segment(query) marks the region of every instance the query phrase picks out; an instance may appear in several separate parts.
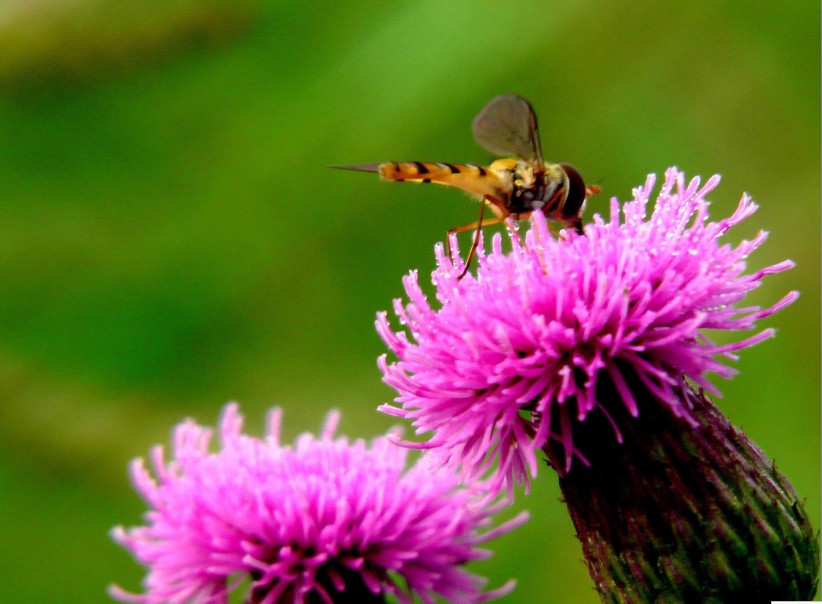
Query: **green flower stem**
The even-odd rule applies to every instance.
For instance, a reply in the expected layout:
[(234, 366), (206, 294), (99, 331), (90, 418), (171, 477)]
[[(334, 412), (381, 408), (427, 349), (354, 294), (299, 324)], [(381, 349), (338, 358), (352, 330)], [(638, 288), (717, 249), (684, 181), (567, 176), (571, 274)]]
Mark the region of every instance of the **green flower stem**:
[[(697, 426), (675, 417), (646, 392), (644, 399), (638, 396), (639, 418), (617, 418), (623, 442), (616, 443), (609, 423), (600, 417), (581, 425), (579, 448), (591, 463), (590, 467), (575, 462), (570, 472), (560, 476), (560, 486), (582, 546), (589, 572), (604, 603), (657, 603), (666, 602), (721, 603), (811, 599), (816, 590), (819, 570), (819, 544), (803, 505), (786, 478), (754, 443), (736, 429), (702, 393), (687, 387), (682, 389)], [(557, 446), (545, 448), (551, 460), (561, 459)]]

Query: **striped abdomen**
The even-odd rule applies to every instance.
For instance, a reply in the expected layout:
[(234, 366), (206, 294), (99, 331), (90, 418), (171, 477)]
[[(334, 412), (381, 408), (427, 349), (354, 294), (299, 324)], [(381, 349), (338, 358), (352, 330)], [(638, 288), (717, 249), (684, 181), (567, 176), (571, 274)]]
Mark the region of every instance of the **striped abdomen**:
[(499, 200), (506, 200), (510, 195), (511, 185), (494, 171), (484, 167), (472, 164), (455, 164), (431, 162), (415, 162), (389, 162), (377, 164), (368, 164), (352, 166), (341, 166), (342, 168), (370, 172), (377, 172), (383, 180), (433, 183), (456, 187), (470, 193), (481, 196), (489, 196)]

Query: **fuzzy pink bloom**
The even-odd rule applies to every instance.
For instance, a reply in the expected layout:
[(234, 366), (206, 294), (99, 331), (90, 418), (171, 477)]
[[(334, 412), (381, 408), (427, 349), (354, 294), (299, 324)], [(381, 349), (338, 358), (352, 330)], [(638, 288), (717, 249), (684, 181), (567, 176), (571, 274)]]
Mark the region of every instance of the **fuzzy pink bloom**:
[[(550, 442), (559, 444), (565, 460), (551, 459), (559, 473), (568, 472), (575, 457), (587, 464), (573, 437), (593, 411), (601, 412), (613, 426), (614, 437), (620, 439), (618, 415), (638, 416), (637, 404), (629, 383), (637, 380), (676, 416), (691, 420), (682, 390), (682, 377), (718, 395), (706, 377), (710, 372), (729, 379), (736, 371), (724, 363), (735, 358), (734, 352), (773, 336), (771, 328), (720, 346), (710, 341), (704, 330), (753, 330), (756, 321), (790, 304), (798, 295), (793, 291), (767, 310), (741, 304), (747, 292), (759, 286), (763, 277), (792, 267), (790, 260), (744, 275), (746, 257), (766, 239), (766, 232), (736, 246), (719, 242), (724, 234), (758, 208), (746, 194), (731, 217), (714, 223), (708, 220), (706, 195), (716, 187), (720, 178), (714, 175), (701, 188), (698, 177), (686, 184), (684, 174), (669, 168), (652, 214), (647, 213), (655, 176), (633, 191), (635, 199), (622, 205), (613, 198), (608, 222), (596, 215), (583, 236), (566, 230), (561, 238), (552, 237), (541, 214), (534, 212), (524, 245), (512, 235), (512, 252), (503, 254), (500, 235), (494, 236), (491, 253), (479, 251), (477, 275), (458, 279), (463, 261), (444, 257), (441, 245), (436, 248), (438, 268), (432, 275), (440, 308), (433, 308), (418, 285), (416, 271), (403, 280), (410, 302), (395, 301), (395, 312), (407, 331), (393, 332), (384, 313), (378, 315), (377, 330), (398, 361), (390, 364), (384, 355), (378, 360), (386, 382), (398, 391), (397, 406), (383, 405), (381, 411), (411, 420), (418, 434), (431, 434), (427, 442), (411, 446), (428, 449), (438, 462), (460, 467), (466, 479), (484, 475), (498, 462), (492, 481), (496, 488), (509, 488), (536, 475), (538, 451)], [(607, 381), (623, 409), (605, 408), (597, 394), (597, 385)]]
[(212, 431), (187, 420), (174, 430), (173, 460), (167, 461), (161, 446), (152, 450), (153, 477), (140, 459), (132, 464), (133, 482), (150, 507), (142, 527), (113, 529), (112, 537), (148, 568), (143, 595), (133, 595), (113, 586), (111, 596), (126, 602), (224, 604), (233, 590), (243, 590), (249, 603), (382, 602), (384, 594), (395, 594), (401, 602), (411, 604), (413, 596), (433, 604), (435, 595), (457, 602), (481, 602), (511, 591), (513, 583), (483, 594), (484, 579), (463, 569), (465, 562), (489, 557), (478, 545), (525, 521), (524, 514), (497, 528), (482, 532), (501, 505), (477, 505), (477, 492), (458, 486), (455, 476), (421, 462), (406, 470), (406, 451), (390, 442), (397, 434), (376, 438), (369, 444), (333, 436), (340, 415), (331, 413), (320, 437), (303, 433), (293, 446), (280, 444), (280, 410), (273, 411), (265, 439), (242, 435), (242, 419), (235, 404), (225, 407), (219, 428), (221, 448), (209, 453)]

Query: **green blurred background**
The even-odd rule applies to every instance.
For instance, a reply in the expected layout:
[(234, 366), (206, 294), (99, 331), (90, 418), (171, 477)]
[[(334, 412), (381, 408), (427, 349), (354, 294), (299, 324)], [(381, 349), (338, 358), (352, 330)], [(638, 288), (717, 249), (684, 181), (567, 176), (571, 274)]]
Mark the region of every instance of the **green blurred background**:
[[(373, 328), (374, 315), (403, 293), (399, 278), (414, 267), (425, 277), (434, 267), (432, 248), (448, 228), (475, 219), (476, 207), (454, 190), (382, 183), (372, 176), (327, 170), (323, 166), (395, 159), (483, 162), (491, 158), (472, 141), (469, 122), (488, 99), (505, 91), (523, 94), (537, 107), (546, 159), (572, 162), (605, 192), (589, 204), (589, 213), (607, 211), (609, 196), (624, 198), (651, 173), (676, 165), (691, 175), (721, 173), (724, 181), (712, 196), (714, 218), (730, 214), (746, 190), (762, 208), (731, 236), (737, 240), (767, 228), (771, 239), (750, 261), (753, 268), (791, 258), (798, 268), (769, 278), (750, 298), (766, 306), (794, 288), (803, 294), (797, 303), (762, 325), (778, 327), (778, 337), (742, 353), (739, 378), (722, 385), (724, 411), (773, 457), (818, 519), (820, 511), (820, 300), (819, 7), (817, 2), (438, 2), (322, 2), (49, 0), (0, 3), (0, 464), (0, 601), (104, 603), (110, 581), (136, 590), (143, 570), (106, 536), (113, 524), (137, 524), (145, 507), (129, 486), (125, 464), (168, 438), (172, 425), (188, 415), (213, 425), (224, 401), (240, 400), (250, 433), (260, 434), (266, 408), (284, 406), (287, 437), (317, 428), (330, 407), (342, 409), (344, 433), (372, 437), (395, 423), (374, 408), (392, 397), (374, 363), (384, 349)], [(596, 603), (554, 476), (546, 469), (517, 505), (532, 510), (529, 526), (492, 544), (496, 557), (475, 567), (496, 585), (515, 576), (520, 586), (505, 602)]]

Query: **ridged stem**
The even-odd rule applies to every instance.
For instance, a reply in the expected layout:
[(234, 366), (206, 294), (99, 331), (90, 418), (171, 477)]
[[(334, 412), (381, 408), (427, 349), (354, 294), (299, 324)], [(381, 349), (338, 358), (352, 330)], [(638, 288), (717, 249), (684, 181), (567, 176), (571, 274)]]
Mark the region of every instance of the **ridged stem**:
[[(731, 424), (703, 394), (688, 387), (682, 389), (697, 426), (675, 416), (646, 393), (638, 397), (640, 417), (617, 418), (623, 442), (617, 444), (611, 425), (601, 417), (582, 423), (577, 444), (592, 464), (575, 463), (568, 473), (560, 476), (560, 487), (578, 535), (589, 571), (603, 603), (735, 603), (809, 599), (815, 594), (819, 570), (819, 542), (802, 503), (788, 481), (759, 448)], [(548, 446), (546, 452), (554, 461), (562, 456), (557, 448)]]

